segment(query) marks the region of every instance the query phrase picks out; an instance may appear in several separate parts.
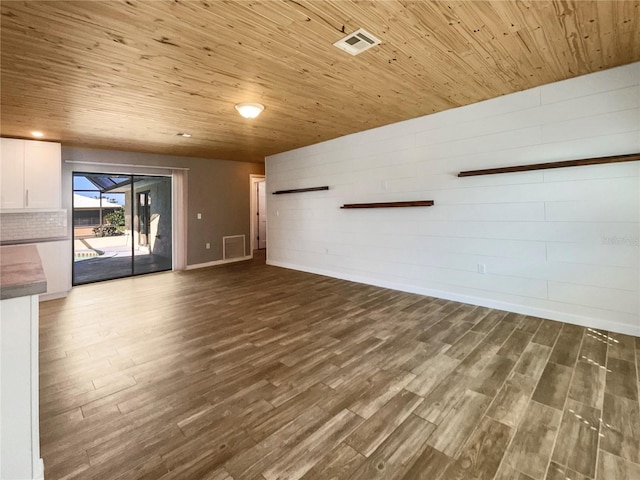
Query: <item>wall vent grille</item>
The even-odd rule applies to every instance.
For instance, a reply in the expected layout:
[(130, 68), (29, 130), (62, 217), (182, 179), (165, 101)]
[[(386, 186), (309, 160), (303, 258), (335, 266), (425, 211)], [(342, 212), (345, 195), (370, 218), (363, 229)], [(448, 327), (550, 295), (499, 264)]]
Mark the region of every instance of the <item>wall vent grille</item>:
[(333, 44), (336, 47), (354, 56), (359, 54), (377, 45), (381, 44), (381, 40), (363, 29), (359, 29), (354, 32), (341, 39)]
[(245, 249), (245, 235), (236, 235), (232, 236), (223, 236), (223, 259), (228, 259), (241, 258), (246, 256)]

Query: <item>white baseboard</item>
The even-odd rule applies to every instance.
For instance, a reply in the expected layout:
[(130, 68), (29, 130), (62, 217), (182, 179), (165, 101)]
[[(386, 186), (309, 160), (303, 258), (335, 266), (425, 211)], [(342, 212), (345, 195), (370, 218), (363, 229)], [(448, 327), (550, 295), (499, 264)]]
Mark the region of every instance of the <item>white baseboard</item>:
[(40, 302), (68, 297), (69, 291), (64, 291), (62, 292), (58, 292), (47, 294), (42, 294), (38, 297)]
[(470, 304), (532, 316), (598, 329), (636, 336), (640, 336), (640, 324), (636, 326), (595, 318), (579, 315), (499, 301), (441, 290), (424, 288), (411, 285), (401, 284), (374, 279), (362, 276), (348, 274), (328, 270), (276, 261), (266, 260), (268, 265), (311, 273), (384, 288), (440, 298)]
[(249, 260), (253, 258), (253, 255), (249, 255), (247, 256), (230, 259), (226, 259), (213, 261), (199, 264), (187, 265), (186, 270), (189, 270), (225, 264)]
[(34, 472), (33, 473), (33, 480), (44, 480), (44, 463), (42, 458), (40, 458), (38, 462), (37, 460), (37, 465)]

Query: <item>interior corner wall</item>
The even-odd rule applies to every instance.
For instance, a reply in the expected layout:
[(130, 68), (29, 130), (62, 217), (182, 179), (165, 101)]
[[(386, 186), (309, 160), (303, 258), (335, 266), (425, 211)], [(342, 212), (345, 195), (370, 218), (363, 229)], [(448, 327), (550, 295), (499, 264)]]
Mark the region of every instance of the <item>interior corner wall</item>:
[[(640, 335), (640, 162), (635, 162), (458, 178), (458, 171), (635, 153), (640, 152), (640, 62), (386, 126), (266, 158), (267, 191), (329, 185), (329, 191), (268, 196), (268, 264), (279, 266), (619, 332)], [(340, 210), (342, 203), (435, 200), (434, 207)]]
[[(244, 235), (247, 243), (246, 251), (250, 251), (250, 194), (249, 179), (251, 174), (264, 174), (264, 164), (253, 163), (117, 151), (97, 150), (63, 147), (62, 152), (62, 206), (70, 212), (68, 224), (71, 228), (72, 173), (92, 171), (111, 173), (133, 173), (166, 174), (167, 170), (151, 168), (155, 166), (166, 168), (175, 167), (188, 169), (187, 202), (187, 265), (191, 266), (210, 263), (222, 259), (222, 237), (232, 235)], [(95, 164), (96, 162), (110, 165), (103, 167)], [(197, 213), (202, 213), (202, 220), (197, 219)], [(205, 248), (206, 243), (212, 244), (210, 249)], [(113, 164), (123, 164), (122, 168)], [(137, 167), (130, 167), (125, 165), (136, 165)]]

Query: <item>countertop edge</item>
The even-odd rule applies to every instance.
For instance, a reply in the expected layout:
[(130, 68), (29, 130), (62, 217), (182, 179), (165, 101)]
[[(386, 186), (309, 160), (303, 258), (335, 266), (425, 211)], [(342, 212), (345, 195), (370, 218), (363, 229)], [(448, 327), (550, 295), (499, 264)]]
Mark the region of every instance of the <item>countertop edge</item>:
[(0, 290), (0, 300), (5, 300), (22, 297), (43, 294), (41, 293), (46, 293), (47, 287), (46, 281), (38, 281), (40, 282), (23, 285), (15, 285), (3, 287)]
[(27, 244), (43, 243), (61, 241), (70, 240), (72, 239), (66, 236), (60, 237), (47, 237), (31, 239), (7, 240), (0, 241), (0, 246), (22, 245)]
[(47, 288), (46, 276), (45, 276), (38, 250), (36, 245), (16, 245), (14, 246), (6, 246), (0, 247), (0, 300), (4, 301), (15, 298), (38, 295), (46, 292)]

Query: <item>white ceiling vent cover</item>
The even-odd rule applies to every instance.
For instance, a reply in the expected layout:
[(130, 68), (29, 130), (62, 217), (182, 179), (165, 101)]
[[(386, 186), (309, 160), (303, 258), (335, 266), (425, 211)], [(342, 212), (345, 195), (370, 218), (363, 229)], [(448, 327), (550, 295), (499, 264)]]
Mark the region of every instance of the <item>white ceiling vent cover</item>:
[(336, 47), (354, 56), (359, 54), (377, 45), (381, 44), (381, 40), (371, 34), (363, 29), (359, 29), (354, 32), (341, 39), (333, 44)]

